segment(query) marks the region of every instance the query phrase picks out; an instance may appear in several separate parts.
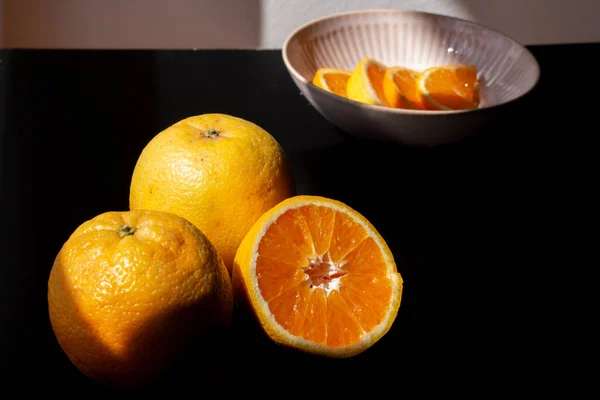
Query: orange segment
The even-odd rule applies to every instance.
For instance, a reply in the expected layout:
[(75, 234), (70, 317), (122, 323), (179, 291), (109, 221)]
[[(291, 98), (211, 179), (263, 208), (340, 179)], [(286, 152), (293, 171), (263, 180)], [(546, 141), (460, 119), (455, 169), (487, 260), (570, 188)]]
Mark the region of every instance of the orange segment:
[(310, 297), (311, 292), (306, 284), (297, 285), (295, 294), (296, 296), (294, 308), (294, 314), (295, 314), (291, 320), (292, 324), (289, 330), (292, 334), (297, 335), (303, 335), (305, 331), (305, 321), (307, 320), (306, 316), (310, 306), (311, 296)]
[(463, 64), (455, 64), (445, 66), (429, 68), (422, 72), (417, 79), (417, 91), (420, 100), (424, 107), (429, 110), (456, 110), (473, 109), (478, 107), (479, 100), (477, 74), (477, 70), (474, 66)]
[(349, 216), (342, 213), (336, 213), (334, 228), (329, 248), (329, 255), (332, 262), (337, 264), (345, 262), (344, 257), (356, 247), (367, 235), (364, 228), (355, 220)]
[(380, 275), (385, 275), (385, 260), (376, 242), (371, 237), (367, 237), (353, 250), (346, 255), (344, 269), (355, 274)]
[(386, 71), (383, 80), (383, 90), (385, 98), (389, 106), (396, 108), (411, 109), (422, 109), (417, 93), (416, 82), (419, 72), (410, 69), (398, 66), (389, 68)]
[(298, 267), (306, 264), (307, 260), (307, 255), (295, 244), (291, 235), (285, 226), (281, 226), (277, 224), (273, 224), (265, 234), (261, 242), (258, 250), (260, 255), (263, 257), (275, 260)]
[[(357, 316), (368, 325), (370, 320), (380, 321), (383, 317), (386, 311), (386, 305), (389, 303), (392, 290), (389, 280), (383, 277), (355, 274), (349, 274), (343, 278), (343, 288), (342, 295), (346, 298), (359, 309)], [(356, 304), (354, 299), (364, 299), (360, 304)]]
[(336, 348), (342, 347), (356, 343), (361, 340), (364, 333), (353, 314), (351, 309), (341, 295), (339, 291), (333, 291), (329, 293), (327, 300), (328, 304), (327, 321), (327, 345)]
[(383, 80), (387, 67), (383, 64), (369, 57), (364, 57), (358, 64), (352, 73), (348, 81), (346, 91), (349, 99), (368, 104), (387, 106), (383, 89)]
[(350, 72), (341, 69), (333, 68), (319, 68), (316, 72), (313, 78), (312, 83), (316, 86), (322, 89), (340, 96), (346, 97), (346, 88), (347, 82), (350, 76)]
[(299, 251), (306, 255), (314, 256), (315, 250), (310, 229), (310, 228), (304, 216), (299, 210), (291, 210), (284, 214), (277, 220), (275, 224), (285, 230), (287, 236), (292, 241)]
[(333, 232), (335, 217), (334, 211), (331, 208), (314, 206), (315, 207), (307, 207), (299, 208), (299, 211), (303, 216), (309, 228), (311, 239), (314, 245), (315, 249), (317, 255), (322, 256), (329, 248)]
[(308, 341), (322, 345), (325, 345), (327, 340), (327, 296), (324, 290), (310, 290), (307, 285), (304, 292), (308, 300), (308, 305), (306, 314), (304, 316), (303, 332), (302, 337)]
[(355, 316), (361, 327), (366, 331), (370, 331), (377, 326), (382, 317), (382, 312), (380, 311), (384, 308), (369, 304), (365, 302), (356, 300), (361, 298), (362, 291), (351, 286), (352, 285), (343, 285), (340, 289), (340, 293), (347, 303), (351, 308), (351, 311)]
[(295, 266), (276, 260), (266, 257), (262, 257), (260, 265), (257, 266), (257, 278), (264, 298), (267, 302), (276, 297), (288, 291), (298, 285), (304, 278), (304, 273)]
[(236, 255), (233, 277), (234, 281), (241, 280), (248, 300), (264, 329), (276, 342), (309, 352), (331, 356), (350, 356), (366, 350), (387, 332), (395, 319), (399, 307), (402, 290), (402, 279), (397, 271), (393, 257), (384, 240), (362, 215), (341, 202), (317, 196), (297, 196), (284, 201), (263, 215), (248, 233)]
[(296, 286), (283, 293), (269, 301), (269, 307), (277, 322), (285, 329), (290, 331), (295, 321), (297, 302), (301, 299), (304, 303), (305, 299), (303, 297), (299, 296), (300, 292), (298, 287)]

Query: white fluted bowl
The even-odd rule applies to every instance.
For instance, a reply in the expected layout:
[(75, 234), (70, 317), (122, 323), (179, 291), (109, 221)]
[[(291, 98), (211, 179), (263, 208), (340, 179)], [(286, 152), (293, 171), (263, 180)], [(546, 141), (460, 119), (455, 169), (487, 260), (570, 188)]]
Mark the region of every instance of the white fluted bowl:
[[(512, 103), (532, 90), (539, 80), (540, 70), (536, 59), (524, 46), (502, 33), (476, 23), (452, 17), (416, 11), (388, 10), (364, 10), (333, 15), (312, 21), (300, 27), (290, 34), (282, 48), (283, 60), (293, 80), (310, 103), (328, 120), (344, 132), (361, 138), (392, 141), (412, 145), (436, 145), (454, 142), (472, 134), (483, 131), (494, 115), (498, 115), (498, 106)], [(476, 66), (479, 72), (481, 104), (476, 110), (442, 111), (406, 110), (359, 103), (327, 92), (311, 84), (315, 71), (321, 67), (333, 67), (352, 71), (363, 56), (369, 56), (389, 66), (397, 65), (419, 70), (432, 66), (454, 63), (468, 63)]]

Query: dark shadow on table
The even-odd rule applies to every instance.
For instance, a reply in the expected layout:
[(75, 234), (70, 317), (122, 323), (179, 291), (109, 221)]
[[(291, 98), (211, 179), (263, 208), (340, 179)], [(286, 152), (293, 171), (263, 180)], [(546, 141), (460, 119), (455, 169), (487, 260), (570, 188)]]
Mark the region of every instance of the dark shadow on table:
[[(507, 293), (503, 277), (514, 277), (529, 269), (528, 256), (527, 232), (534, 221), (527, 178), (531, 172), (530, 139), (523, 137), (523, 130), (509, 129), (512, 117), (479, 135), (451, 145), (426, 148), (351, 139), (342, 144), (323, 149), (292, 154), (292, 162), (301, 193), (331, 197), (345, 202), (369, 219), (390, 246), (405, 282), (405, 291), (399, 317), (383, 350), (389, 353), (386, 359), (398, 359), (408, 375), (424, 382), (429, 374), (448, 378), (447, 382), (432, 383), (428, 390), (450, 383), (451, 377), (468, 376), (484, 385), (521, 370), (511, 360), (518, 352), (516, 343), (530, 339), (513, 330), (515, 322), (523, 318), (522, 311), (515, 307), (516, 298)], [(504, 371), (501, 366), (509, 362), (513, 372)], [(518, 284), (513, 283), (512, 295), (516, 296)], [(419, 304), (419, 322), (416, 318), (417, 300)]]
[[(231, 100), (224, 94), (214, 98), (209, 90), (226, 79), (208, 82), (193, 74), (212, 70), (203, 63), (206, 53), (166, 53), (123, 52), (55, 53), (3, 52), (0, 68), (1, 101), (0, 188), (2, 235), (0, 239), (0, 306), (3, 311), (0, 330), (2, 382), (19, 388), (21, 394), (41, 386), (62, 393), (66, 391), (116, 396), (117, 392), (98, 387), (77, 372), (59, 348), (50, 329), (46, 307), (46, 278), (61, 244), (80, 223), (103, 211), (126, 209), (129, 179), (138, 153), (159, 128), (193, 113), (220, 109), (252, 119), (279, 138), (288, 150), (301, 193), (316, 194), (341, 199), (371, 220), (390, 246), (406, 284), (399, 317), (387, 336), (365, 354), (349, 360), (326, 360), (284, 352), (259, 333), (243, 328), (244, 320), (238, 317), (231, 332), (230, 342), (210, 375), (208, 388), (224, 387), (231, 394), (250, 380), (247, 391), (278, 394), (274, 385), (284, 381), (292, 391), (315, 393), (320, 389), (360, 393), (387, 374), (399, 392), (412, 394), (407, 387), (444, 392), (474, 390), (474, 383), (496, 394), (499, 388), (517, 389), (522, 382), (531, 388), (540, 383), (546, 367), (556, 365), (549, 331), (555, 328), (554, 307), (557, 286), (547, 285), (550, 266), (557, 251), (547, 239), (560, 234), (559, 219), (574, 218), (559, 196), (574, 196), (562, 184), (579, 176), (567, 170), (569, 150), (563, 146), (585, 146), (583, 138), (591, 135), (586, 120), (572, 117), (590, 115), (576, 101), (556, 111), (546, 108), (556, 97), (555, 82), (590, 59), (584, 45), (531, 48), (542, 67), (542, 85), (522, 107), (492, 131), (454, 145), (426, 149), (339, 139), (337, 132), (298, 96), (283, 67), (275, 69), (280, 87), (266, 85), (270, 78), (259, 73), (281, 58), (275, 51), (255, 62), (249, 53), (222, 52), (215, 68), (226, 68), (233, 61), (250, 63), (253, 78), (264, 91)], [(190, 356), (187, 364), (195, 368), (176, 368), (164, 381), (143, 392), (149, 397), (163, 397), (175, 388), (197, 389), (197, 353)], [(179, 98), (160, 107), (153, 85), (153, 64), (158, 59), (173, 78), (167, 96)], [(551, 297), (540, 297), (540, 285), (553, 292)], [(315, 143), (321, 134), (327, 134), (327, 145)], [(575, 89), (573, 98), (583, 98), (584, 88)], [(352, 382), (351, 386), (332, 386), (331, 382)], [(419, 304), (419, 323), (415, 322), (417, 296)], [(540, 324), (552, 312), (552, 324)], [(568, 132), (556, 130), (558, 123), (568, 127)], [(264, 105), (286, 104), (277, 110)], [(47, 151), (60, 148), (60, 157)], [(272, 118), (273, 112), (282, 113), (284, 118)], [(551, 68), (561, 59), (560, 68)]]
[(46, 295), (49, 272), (62, 244), (79, 224), (104, 211), (128, 209), (129, 181), (136, 159), (129, 154), (139, 154), (145, 142), (155, 134), (156, 94), (154, 90), (153, 57), (151, 53), (134, 52), (118, 56), (119, 63), (110, 63), (110, 52), (31, 51), (3, 52), (0, 74), (0, 84), (3, 98), (11, 101), (1, 103), (0, 184), (0, 219), (2, 226), (0, 241), (0, 253), (5, 255), (0, 262), (0, 302), (3, 308), (0, 333), (2, 378), (12, 384), (27, 385), (11, 378), (33, 377), (34, 381), (59, 376), (66, 371), (49, 325)]

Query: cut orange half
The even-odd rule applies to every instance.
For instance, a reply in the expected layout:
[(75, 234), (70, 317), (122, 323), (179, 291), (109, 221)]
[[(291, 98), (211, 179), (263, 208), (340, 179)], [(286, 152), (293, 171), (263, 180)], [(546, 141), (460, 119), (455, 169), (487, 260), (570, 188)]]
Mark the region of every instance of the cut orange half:
[(285, 200), (267, 212), (255, 223), (242, 242), (235, 257), (233, 274), (236, 302), (243, 298), (251, 307), (268, 336), (279, 344), (314, 354), (336, 357), (349, 357), (365, 351), (388, 332), (397, 315), (401, 299), (403, 283), (390, 250), (384, 240), (368, 220), (348, 206), (336, 200), (314, 196), (297, 196)]
[(350, 76), (350, 72), (341, 69), (333, 68), (319, 68), (316, 72), (313, 78), (312, 83), (316, 86), (322, 89), (340, 96), (346, 97), (346, 87), (348, 79)]
[(428, 68), (420, 74), (417, 80), (417, 92), (421, 102), (426, 109), (433, 110), (456, 110), (473, 109), (478, 107), (479, 101), (477, 70), (474, 66), (463, 64), (453, 64), (451, 65)]
[(419, 73), (411, 69), (397, 66), (389, 68), (386, 71), (383, 80), (383, 90), (385, 98), (389, 106), (396, 108), (411, 109), (421, 109), (420, 102), (417, 94), (416, 85), (416, 81)]
[(383, 80), (387, 67), (383, 64), (369, 57), (363, 57), (353, 71), (348, 81), (346, 91), (349, 99), (368, 104), (376, 105), (387, 106), (383, 90)]

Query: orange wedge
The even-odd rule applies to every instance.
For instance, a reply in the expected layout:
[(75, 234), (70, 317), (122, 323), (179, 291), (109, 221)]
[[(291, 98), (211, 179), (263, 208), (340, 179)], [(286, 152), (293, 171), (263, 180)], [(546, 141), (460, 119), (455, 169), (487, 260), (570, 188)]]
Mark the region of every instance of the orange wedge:
[(341, 69), (333, 68), (319, 68), (315, 74), (312, 83), (316, 86), (322, 89), (340, 96), (346, 97), (346, 87), (348, 79), (350, 76), (350, 72)]
[(387, 333), (395, 319), (400, 305), (403, 286), (403, 281), (398, 271), (392, 254), (385, 241), (367, 219), (345, 204), (335, 200), (314, 196), (296, 196), (283, 201), (266, 213), (255, 223), (242, 242), (235, 257), (233, 275), (236, 302), (245, 299), (265, 331), (276, 343), (309, 353), (333, 357), (349, 357), (365, 351)]
[(422, 108), (417, 94), (416, 85), (416, 81), (419, 74), (418, 72), (407, 68), (396, 66), (387, 69), (383, 79), (383, 90), (385, 98), (389, 106), (396, 108), (411, 109), (418, 109)]
[(454, 64), (450, 65), (428, 68), (420, 74), (417, 80), (417, 91), (420, 100), (424, 107), (429, 110), (456, 110), (473, 109), (478, 107), (479, 101), (477, 71), (476, 67), (464, 64)]
[(381, 63), (369, 57), (363, 57), (360, 61), (352, 73), (348, 81), (346, 91), (349, 99), (368, 104), (376, 105), (387, 106), (383, 90), (383, 80), (387, 67)]

